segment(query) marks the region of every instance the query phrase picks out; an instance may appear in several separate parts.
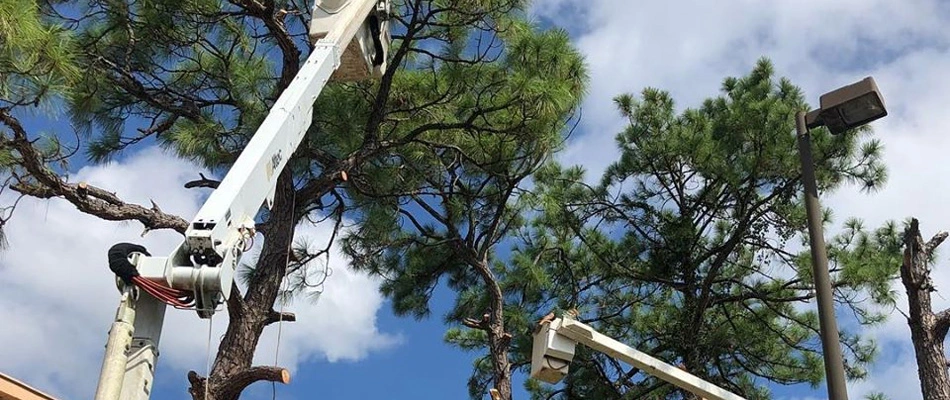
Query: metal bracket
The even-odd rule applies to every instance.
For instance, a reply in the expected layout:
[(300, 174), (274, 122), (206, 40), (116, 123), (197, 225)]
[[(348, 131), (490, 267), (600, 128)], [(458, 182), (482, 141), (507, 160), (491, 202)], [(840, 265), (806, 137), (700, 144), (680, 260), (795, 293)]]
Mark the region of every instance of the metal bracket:
[(390, 10), (391, 12), (391, 5), (389, 0), (379, 0), (377, 4), (375, 12), (377, 17), (382, 21), (389, 21), (391, 18)]
[(805, 122), (806, 120), (806, 126), (808, 129), (812, 129), (824, 126), (824, 122), (820, 119), (821, 115), (822, 109), (816, 109), (806, 113)]

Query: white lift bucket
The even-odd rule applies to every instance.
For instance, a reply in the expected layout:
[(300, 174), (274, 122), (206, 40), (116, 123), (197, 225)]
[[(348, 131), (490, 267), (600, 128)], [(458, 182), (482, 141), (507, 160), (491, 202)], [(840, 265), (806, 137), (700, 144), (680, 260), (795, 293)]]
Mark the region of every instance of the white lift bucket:
[[(369, 16), (359, 29), (354, 38), (346, 47), (341, 57), (341, 63), (338, 69), (331, 77), (330, 81), (355, 81), (382, 76), (387, 66), (387, 60), (391, 38), (389, 18), (390, 0), (378, 0), (376, 7), (376, 11)], [(315, 0), (310, 27), (310, 40), (315, 43), (320, 39), (324, 38), (334, 26), (339, 26), (338, 20), (345, 15), (348, 7), (356, 7), (362, 0)]]

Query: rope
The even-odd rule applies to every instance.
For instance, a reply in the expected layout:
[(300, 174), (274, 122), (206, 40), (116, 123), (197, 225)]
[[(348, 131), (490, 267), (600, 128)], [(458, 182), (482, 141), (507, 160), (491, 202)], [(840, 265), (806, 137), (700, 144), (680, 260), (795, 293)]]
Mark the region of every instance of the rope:
[(206, 378), (204, 394), (204, 399), (207, 400), (208, 399), (209, 389), (211, 381), (211, 345), (212, 341), (213, 321), (213, 314), (209, 317), (208, 330), (208, 334), (206, 348)]
[[(211, 349), (213, 326), (213, 321), (214, 309), (208, 319), (208, 334), (206, 346), (206, 377), (204, 395), (204, 400), (208, 399), (209, 390), (211, 382)], [(194, 0), (192, 3), (195, 8), (195, 38), (202, 38), (198, 14), (199, 7), (198, 0)], [(196, 305), (196, 303), (188, 304), (186, 302), (186, 307), (190, 305)], [(186, 296), (183, 300), (187, 300)]]
[[(280, 302), (278, 317), (278, 330), (275, 350), (274, 363), (274, 367), (278, 367), (278, 362), (279, 352), (282, 334), (283, 316), (285, 301), (278, 301)], [(287, 249), (285, 260), (283, 277), (281, 283), (281, 288), (286, 288), (288, 280), (287, 274), (290, 258), (290, 253), (292, 252), (293, 236), (295, 228), (295, 221), (292, 220), (290, 228), (290, 238)], [(292, 194), (291, 211), (293, 213), (295, 212), (296, 204), (296, 189), (294, 189)], [(272, 381), (272, 399), (276, 400), (276, 383)], [(278, 294), (280, 294), (280, 288)]]

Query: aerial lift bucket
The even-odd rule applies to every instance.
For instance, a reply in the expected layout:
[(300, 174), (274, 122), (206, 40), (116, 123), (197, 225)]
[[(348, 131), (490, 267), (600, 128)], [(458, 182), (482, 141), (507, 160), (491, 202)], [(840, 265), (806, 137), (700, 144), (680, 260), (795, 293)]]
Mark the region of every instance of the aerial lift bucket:
[[(370, 15), (362, 25), (352, 41), (346, 46), (341, 58), (341, 64), (329, 81), (357, 81), (381, 76), (387, 67), (387, 56), (391, 39), (389, 29), (389, 20), (388, 16), (390, 5), (389, 0), (380, 0), (377, 5), (376, 11)], [(347, 7), (352, 6), (355, 1), (349, 0), (315, 0), (310, 27), (310, 40), (314, 43), (325, 37), (334, 26), (338, 26), (337, 22)]]

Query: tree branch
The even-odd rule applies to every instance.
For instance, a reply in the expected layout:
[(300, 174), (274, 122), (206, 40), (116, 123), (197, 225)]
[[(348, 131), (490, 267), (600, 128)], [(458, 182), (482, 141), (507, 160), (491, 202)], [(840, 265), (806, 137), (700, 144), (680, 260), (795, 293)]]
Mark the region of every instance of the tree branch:
[(116, 75), (111, 77), (111, 81), (124, 90), (130, 95), (149, 105), (158, 109), (172, 114), (177, 117), (171, 118), (169, 120), (175, 120), (180, 116), (193, 121), (200, 121), (202, 117), (196, 103), (185, 101), (178, 101), (166, 92), (149, 88), (135, 77), (136, 76), (111, 60), (99, 55), (89, 52), (87, 55), (103, 64)]
[(940, 343), (944, 341), (947, 334), (950, 329), (950, 309), (946, 309), (936, 314), (936, 322), (934, 326), (934, 330), (935, 342)]
[(486, 331), (489, 329), (490, 315), (485, 313), (479, 321), (473, 318), (463, 318), (461, 321), (462, 325), (472, 329), (482, 330)]
[(203, 174), (199, 173), (200, 179), (187, 182), (184, 187), (189, 189), (198, 187), (205, 188), (211, 188), (216, 189), (220, 185), (221, 181), (206, 178)]
[(925, 251), (928, 256), (932, 255), (934, 251), (942, 242), (946, 240), (948, 236), (948, 232), (940, 232), (933, 237), (925, 246)]
[(299, 61), (301, 52), (294, 42), (290, 34), (287, 30), (281, 17), (278, 16), (274, 1), (266, 1), (262, 3), (255, 0), (231, 0), (230, 2), (244, 9), (248, 14), (261, 20), (280, 49), (282, 58), (282, 66), (279, 80), (274, 95), (275, 99), (290, 84), (299, 69)]
[(295, 322), (296, 318), (295, 314), (287, 312), (280, 312), (271, 310), (268, 315), (265, 321), (265, 326), (280, 322)]
[(289, 371), (280, 367), (266, 366), (255, 366), (237, 373), (220, 383), (216, 384), (212, 382), (216, 398), (224, 400), (238, 399), (242, 391), (248, 386), (259, 381), (264, 381), (277, 382), (287, 384), (290, 382), (290, 375)]
[[(234, 400), (238, 399), (242, 391), (247, 387), (256, 382), (263, 381), (277, 382), (287, 384), (290, 382), (290, 374), (288, 370), (280, 367), (268, 366), (256, 366), (241, 371), (219, 382), (215, 381), (211, 381), (211, 393), (214, 393), (214, 398), (222, 400)], [(199, 376), (196, 371), (189, 371), (187, 377), (191, 385), (189, 392), (194, 399), (204, 399), (205, 386), (207, 383), (207, 378)]]
[(81, 211), (105, 220), (115, 221), (138, 220), (149, 230), (162, 229), (172, 229), (180, 233), (184, 233), (189, 223), (181, 217), (165, 213), (156, 207), (148, 208), (139, 205), (126, 203), (113, 193), (84, 183), (74, 184), (68, 183), (48, 168), (41, 153), (30, 142), (25, 130), (18, 120), (10, 114), (8, 110), (0, 110), (0, 122), (10, 128), (13, 133), (13, 139), (0, 138), (0, 146), (13, 148), (20, 156), (16, 161), (36, 183), (31, 183), (18, 178), (18, 183), (11, 185), (12, 189), (22, 194), (44, 199), (58, 197), (66, 199)]

